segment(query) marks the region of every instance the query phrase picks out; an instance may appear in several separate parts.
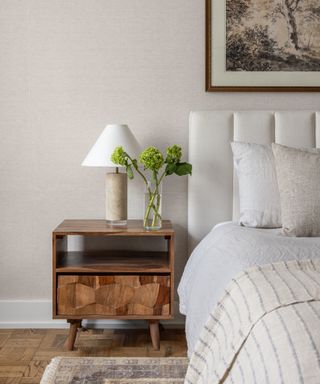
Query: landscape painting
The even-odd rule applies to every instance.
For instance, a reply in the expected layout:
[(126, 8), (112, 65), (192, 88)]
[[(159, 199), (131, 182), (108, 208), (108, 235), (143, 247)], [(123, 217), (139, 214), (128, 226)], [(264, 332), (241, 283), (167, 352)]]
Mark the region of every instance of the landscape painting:
[(206, 90), (210, 92), (250, 91), (277, 92), (320, 92), (320, 0), (206, 0)]
[(226, 0), (226, 71), (320, 71), (320, 0)]

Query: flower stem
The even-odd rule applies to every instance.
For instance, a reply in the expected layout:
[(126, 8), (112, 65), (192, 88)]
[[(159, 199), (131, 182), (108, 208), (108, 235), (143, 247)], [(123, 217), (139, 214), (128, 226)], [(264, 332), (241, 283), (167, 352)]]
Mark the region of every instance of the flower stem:
[(155, 225), (155, 220), (156, 220), (159, 208), (159, 182), (157, 177), (157, 173), (154, 173), (155, 183), (155, 188), (154, 195), (157, 196), (157, 205), (154, 213), (152, 222), (151, 226), (154, 227)]
[[(126, 154), (132, 165), (136, 171), (142, 178), (146, 186), (147, 191), (149, 196), (149, 201), (146, 212), (144, 217), (144, 221), (143, 223), (145, 227), (147, 226), (147, 222), (151, 209), (154, 211), (153, 216), (153, 218), (151, 226), (155, 226), (156, 219), (162, 220), (160, 213), (159, 215), (159, 210), (161, 201), (161, 197), (159, 194), (159, 186), (161, 183), (166, 174), (165, 171), (163, 173), (159, 179), (159, 181), (157, 175), (156, 171), (154, 174), (155, 184), (155, 189), (152, 193), (152, 190), (150, 189), (148, 181), (144, 174), (139, 170), (139, 168), (136, 163), (130, 156), (131, 155)], [(157, 197), (157, 203), (155, 206), (154, 202), (156, 195)]]
[(150, 212), (151, 208), (153, 205), (154, 200), (156, 195), (154, 191), (152, 194), (151, 200), (150, 198), (149, 202), (144, 218), (144, 226), (146, 227), (147, 222)]

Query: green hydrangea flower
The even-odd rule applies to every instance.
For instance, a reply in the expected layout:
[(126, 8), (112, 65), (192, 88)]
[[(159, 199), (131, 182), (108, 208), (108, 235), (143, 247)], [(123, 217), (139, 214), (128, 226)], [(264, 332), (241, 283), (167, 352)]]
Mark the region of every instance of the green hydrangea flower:
[(157, 171), (163, 166), (164, 160), (162, 153), (156, 148), (154, 147), (148, 147), (140, 154), (139, 159), (140, 163), (144, 166), (145, 169), (149, 169), (153, 171)]
[(124, 147), (119, 146), (118, 148), (117, 146), (111, 156), (111, 161), (116, 164), (119, 165), (126, 166), (127, 164), (127, 155), (123, 148)]
[(175, 164), (180, 162), (182, 155), (182, 151), (181, 147), (177, 145), (173, 145), (173, 146), (167, 148), (166, 153), (167, 153), (167, 157), (166, 162), (169, 163), (175, 163)]

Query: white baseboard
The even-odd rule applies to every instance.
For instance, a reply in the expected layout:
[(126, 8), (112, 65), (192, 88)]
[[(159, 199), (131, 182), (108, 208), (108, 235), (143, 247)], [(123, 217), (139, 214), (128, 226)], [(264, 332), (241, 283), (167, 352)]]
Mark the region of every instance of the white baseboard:
[[(67, 328), (69, 324), (64, 320), (52, 320), (52, 304), (51, 300), (0, 300), (0, 328)], [(133, 328), (144, 328), (148, 325), (145, 321), (133, 320), (89, 320), (82, 323), (86, 326), (92, 328), (114, 328), (118, 329)], [(166, 328), (184, 328), (184, 317), (178, 314), (175, 319), (168, 321), (162, 321)], [(175, 308), (177, 307), (177, 303), (175, 301)], [(175, 313), (179, 313), (176, 309)]]

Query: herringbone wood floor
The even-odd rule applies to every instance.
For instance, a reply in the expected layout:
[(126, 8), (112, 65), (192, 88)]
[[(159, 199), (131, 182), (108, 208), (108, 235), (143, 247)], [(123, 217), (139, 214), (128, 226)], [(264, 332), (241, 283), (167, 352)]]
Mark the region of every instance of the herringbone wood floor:
[(153, 357), (178, 356), (186, 356), (187, 350), (184, 331), (180, 329), (169, 329), (161, 331), (161, 346), (160, 351), (153, 351), (148, 331), (144, 330), (83, 330), (79, 331), (74, 351), (70, 352), (66, 351), (64, 346), (67, 336), (68, 330), (62, 329), (20, 329), (10, 330), (4, 329), (0, 331), (0, 384), (30, 384), (39, 383), (44, 369), (53, 357), (58, 356), (130, 356), (134, 357), (145, 356)]

